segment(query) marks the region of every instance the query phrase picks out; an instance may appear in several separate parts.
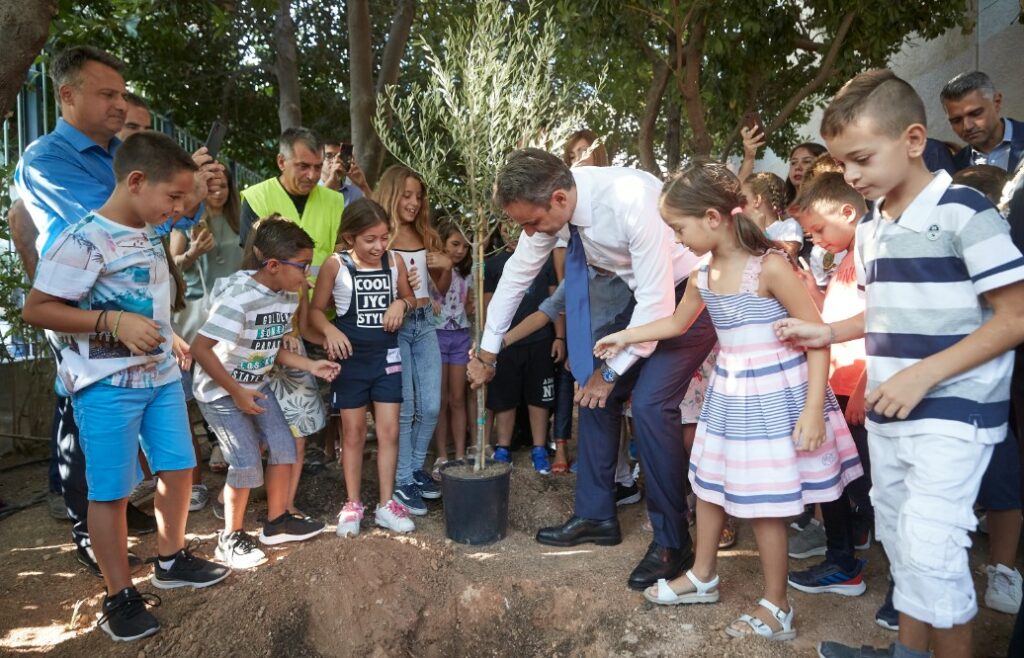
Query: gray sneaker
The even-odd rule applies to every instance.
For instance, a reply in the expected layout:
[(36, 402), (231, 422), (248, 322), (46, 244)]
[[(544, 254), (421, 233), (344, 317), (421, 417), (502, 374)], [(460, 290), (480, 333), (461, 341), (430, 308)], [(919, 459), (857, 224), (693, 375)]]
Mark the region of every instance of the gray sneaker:
[(850, 646), (835, 642), (821, 642), (818, 647), (818, 654), (819, 658), (893, 658), (895, 651), (895, 645), (891, 645), (884, 649), (880, 649), (866, 645), (859, 647)]
[(206, 485), (202, 484), (195, 484), (191, 486), (191, 491), (189, 507), (189, 512), (194, 512), (202, 510), (207, 504), (209, 500), (209, 493)]
[(826, 552), (826, 536), (824, 526), (818, 521), (813, 518), (803, 531), (799, 532), (790, 538), (788, 544), (788, 556), (795, 559), (804, 559), (816, 556), (824, 556)]
[(47, 501), (49, 513), (52, 518), (64, 521), (70, 520), (67, 509), (62, 494), (58, 493), (50, 492), (47, 495)]

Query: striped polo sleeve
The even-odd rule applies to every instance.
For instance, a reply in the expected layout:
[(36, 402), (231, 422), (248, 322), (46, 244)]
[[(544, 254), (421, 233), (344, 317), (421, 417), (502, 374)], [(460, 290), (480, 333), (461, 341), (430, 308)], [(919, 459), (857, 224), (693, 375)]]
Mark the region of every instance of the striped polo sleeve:
[(966, 221), (957, 233), (957, 238), (963, 261), (976, 292), (980, 295), (1004, 286), (1024, 280), (1024, 257), (1010, 239), (1009, 226), (1005, 219), (993, 208), (989, 207), (974, 214)]

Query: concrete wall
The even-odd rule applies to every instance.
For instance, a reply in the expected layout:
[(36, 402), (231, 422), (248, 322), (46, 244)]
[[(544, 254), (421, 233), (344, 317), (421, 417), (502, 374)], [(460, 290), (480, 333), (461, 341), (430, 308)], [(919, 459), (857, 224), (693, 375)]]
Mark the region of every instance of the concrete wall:
[[(891, 59), (890, 66), (894, 72), (912, 84), (924, 100), (929, 121), (929, 135), (945, 141), (963, 144), (950, 129), (938, 97), (939, 92), (946, 82), (958, 73), (973, 70), (982, 70), (990, 76), (1003, 96), (1003, 115), (1024, 121), (1024, 28), (1016, 19), (1022, 8), (1019, 0), (971, 0), (970, 11), (976, 22), (974, 30), (965, 36), (958, 27), (929, 42), (914, 37)], [(769, 151), (758, 164), (757, 170), (769, 170), (784, 176), (787, 171), (786, 154), (777, 156)], [(799, 132), (809, 141), (821, 141), (818, 131), (821, 115), (819, 109)]]

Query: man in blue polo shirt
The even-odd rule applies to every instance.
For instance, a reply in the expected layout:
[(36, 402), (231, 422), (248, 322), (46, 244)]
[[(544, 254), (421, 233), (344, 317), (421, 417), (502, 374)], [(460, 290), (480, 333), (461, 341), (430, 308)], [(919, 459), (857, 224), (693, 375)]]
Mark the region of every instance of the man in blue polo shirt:
[(954, 164), (957, 171), (973, 165), (986, 164), (996, 166), (1012, 173), (1020, 162), (1024, 153), (1024, 123), (1000, 116), (1002, 96), (996, 89), (988, 75), (980, 71), (974, 71), (959, 74), (946, 83), (939, 96), (951, 127), (967, 145), (954, 156)]
[[(45, 254), (60, 233), (103, 205), (114, 189), (113, 155), (121, 142), (116, 136), (123, 126), (127, 111), (125, 82), (121, 74), (123, 63), (107, 53), (87, 45), (64, 50), (53, 57), (50, 70), (62, 114), (54, 131), (38, 139), (27, 148), (15, 170), (14, 180), (19, 196), (31, 219), (31, 225), (11, 225), (12, 232), (26, 243), (35, 234), (35, 252), (23, 263), (30, 276), (39, 255)], [(57, 416), (60, 420), (55, 430), (59, 442), (61, 485), (69, 517), (73, 520), (72, 536), (78, 550), (79, 561), (96, 575), (101, 575), (92, 554), (87, 525), (88, 505), (84, 458), (80, 447), (70, 399), (63, 394), (58, 383)], [(135, 534), (155, 531), (155, 519), (128, 505), (129, 529)], [(208, 165), (201, 179), (204, 183), (212, 174), (211, 158), (202, 153), (197, 155), (197, 163)], [(24, 219), (24, 213), (14, 213), (11, 218)], [(205, 190), (197, 191), (197, 200), (205, 195)], [(199, 217), (200, 207), (193, 212)]]

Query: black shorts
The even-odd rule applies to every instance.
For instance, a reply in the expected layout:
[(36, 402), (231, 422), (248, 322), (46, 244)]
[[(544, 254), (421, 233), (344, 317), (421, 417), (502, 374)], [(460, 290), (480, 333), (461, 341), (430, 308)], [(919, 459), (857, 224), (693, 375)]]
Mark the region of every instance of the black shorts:
[(515, 344), (501, 351), (497, 358), (497, 367), (494, 379), (488, 384), (486, 408), (494, 413), (517, 408), (523, 401), (529, 405), (551, 409), (554, 404), (554, 365), (551, 355), (551, 340), (547, 339), (527, 344)]
[(355, 409), (368, 406), (370, 402), (402, 403), (402, 363), (399, 347), (391, 348), (378, 348), (363, 350), (355, 347), (351, 356), (340, 361), (342, 371), (331, 383), (331, 407), (336, 410)]

